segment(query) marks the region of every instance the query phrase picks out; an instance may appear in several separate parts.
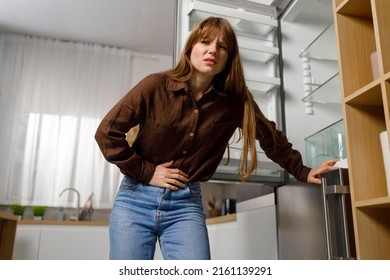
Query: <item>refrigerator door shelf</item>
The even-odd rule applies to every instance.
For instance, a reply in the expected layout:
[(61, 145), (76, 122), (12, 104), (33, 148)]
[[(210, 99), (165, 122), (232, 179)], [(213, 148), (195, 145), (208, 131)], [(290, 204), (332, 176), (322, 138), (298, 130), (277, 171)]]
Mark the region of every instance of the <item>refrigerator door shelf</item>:
[(204, 2), (200, 1), (193, 1), (189, 6), (187, 13), (191, 15), (192, 21), (192, 25), (204, 19), (209, 16), (222, 16), (228, 20), (232, 24), (236, 30), (237, 34), (242, 35), (256, 37), (260, 36), (265, 37), (269, 35), (273, 31), (275, 31), (278, 25), (277, 20), (268, 15), (264, 15), (257, 13), (249, 12), (243, 9), (237, 8), (233, 8)]

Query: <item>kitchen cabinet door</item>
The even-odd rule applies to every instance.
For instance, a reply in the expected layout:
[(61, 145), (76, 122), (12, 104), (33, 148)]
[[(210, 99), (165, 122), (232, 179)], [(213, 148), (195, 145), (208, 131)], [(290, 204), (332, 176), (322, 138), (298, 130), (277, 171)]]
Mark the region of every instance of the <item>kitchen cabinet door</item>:
[(26, 227), (18, 225), (17, 228), (15, 239), (13, 257), (14, 260), (34, 260), (38, 259), (39, 246), (40, 240), (40, 236), (41, 232), (39, 228), (35, 227)]
[(109, 260), (109, 241), (108, 226), (66, 226), (60, 225), (52, 226), (44, 225), (40, 226), (32, 225), (18, 225), (15, 241), (14, 254), (13, 259), (24, 260)]
[(259, 259), (274, 260), (278, 260), (277, 232), (276, 227), (276, 209), (274, 205), (257, 209), (238, 213), (236, 221), (217, 224), (208, 225), (208, 227), (212, 259), (219, 260), (254, 260)]
[(109, 260), (109, 246), (108, 227), (89, 227), (91, 226), (84, 227), (72, 226), (74, 227), (58, 228), (53, 228), (43, 229), (41, 233), (41, 242), (40, 242), (38, 259), (45, 260)]

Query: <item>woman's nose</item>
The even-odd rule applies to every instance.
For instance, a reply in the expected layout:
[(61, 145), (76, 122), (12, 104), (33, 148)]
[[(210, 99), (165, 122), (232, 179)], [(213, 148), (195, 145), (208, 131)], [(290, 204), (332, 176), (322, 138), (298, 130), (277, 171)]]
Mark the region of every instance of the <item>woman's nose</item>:
[(211, 44), (208, 51), (209, 53), (214, 54), (216, 53), (216, 48), (215, 44)]

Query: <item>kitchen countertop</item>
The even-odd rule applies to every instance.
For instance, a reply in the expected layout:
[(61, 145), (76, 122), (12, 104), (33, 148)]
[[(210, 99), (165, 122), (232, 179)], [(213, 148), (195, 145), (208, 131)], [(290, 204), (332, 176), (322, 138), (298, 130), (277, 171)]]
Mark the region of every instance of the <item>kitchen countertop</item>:
[(18, 224), (23, 225), (62, 225), (83, 226), (106, 226), (110, 225), (108, 220), (94, 221), (73, 221), (67, 220), (63, 221), (51, 220), (29, 220), (25, 219), (27, 220), (20, 220), (19, 219)]
[[(18, 224), (23, 225), (61, 225), (84, 226), (106, 226), (110, 225), (108, 220), (94, 221), (73, 221), (67, 220), (63, 221), (51, 220), (34, 220), (26, 219), (24, 220), (20, 220), (19, 219)], [(228, 215), (215, 217), (206, 219), (206, 223), (207, 225), (211, 224), (215, 224), (229, 222), (236, 221), (238, 215), (234, 214), (230, 214)]]
[(231, 222), (236, 221), (237, 217), (237, 215), (235, 214), (228, 214), (230, 215), (219, 216), (211, 218), (206, 219), (206, 223), (207, 225), (214, 224), (229, 222)]
[(11, 214), (1, 211), (0, 212), (0, 219), (15, 221), (17, 221), (17, 217)]
[[(60, 225), (83, 226), (109, 226), (109, 220), (76, 221), (64, 220), (66, 221), (48, 220), (40, 220), (24, 219), (18, 221), (18, 224), (23, 225)], [(276, 204), (275, 203), (274, 193), (266, 195), (245, 201), (243, 202), (237, 203), (237, 212), (249, 211), (252, 210)], [(223, 223), (229, 222), (233, 222), (237, 220), (237, 214), (232, 214), (205, 219), (207, 225)]]

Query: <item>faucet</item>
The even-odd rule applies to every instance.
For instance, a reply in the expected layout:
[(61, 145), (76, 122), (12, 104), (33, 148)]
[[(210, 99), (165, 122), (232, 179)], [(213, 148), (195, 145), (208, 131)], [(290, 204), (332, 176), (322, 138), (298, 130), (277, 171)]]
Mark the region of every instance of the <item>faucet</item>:
[(59, 196), (61, 197), (62, 194), (66, 191), (74, 191), (77, 195), (77, 209), (75, 220), (77, 221), (79, 220), (80, 204), (80, 193), (74, 188), (65, 188), (60, 194)]

